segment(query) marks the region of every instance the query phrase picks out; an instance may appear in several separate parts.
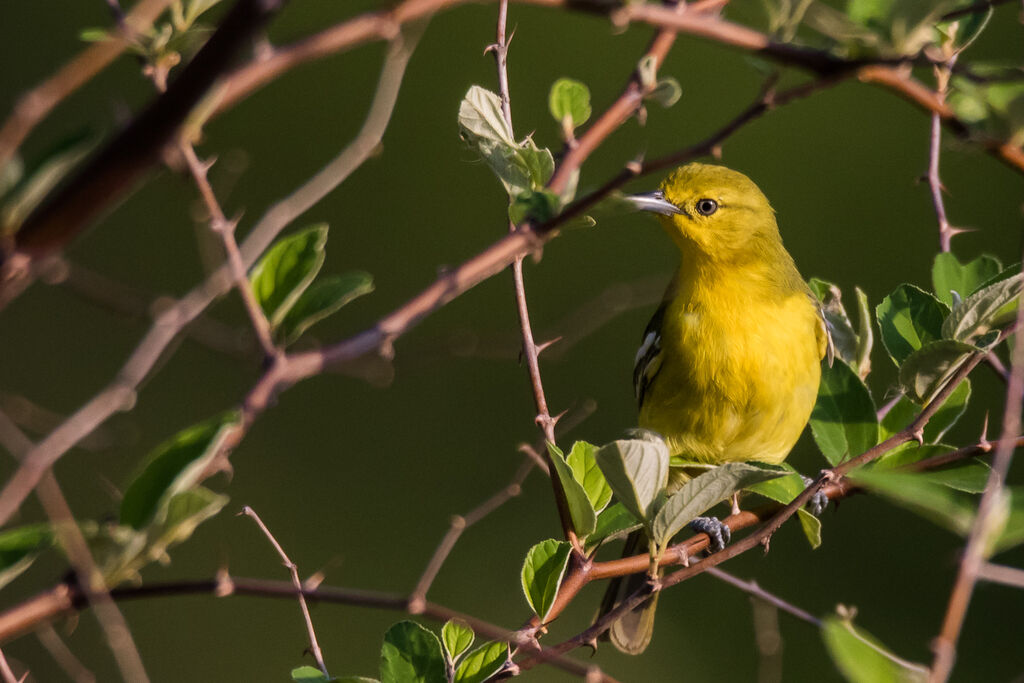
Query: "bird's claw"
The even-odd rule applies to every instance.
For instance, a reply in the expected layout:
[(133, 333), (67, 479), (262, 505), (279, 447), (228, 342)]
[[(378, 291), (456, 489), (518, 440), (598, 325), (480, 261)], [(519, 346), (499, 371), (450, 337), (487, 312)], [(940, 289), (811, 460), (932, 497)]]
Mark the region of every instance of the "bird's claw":
[[(819, 517), (827, 506), (829, 502), (827, 494), (820, 488), (806, 504), (807, 509), (814, 517)], [(806, 487), (814, 483), (814, 479), (801, 475), (803, 481)]]
[(698, 533), (703, 533), (707, 535), (709, 539), (708, 551), (713, 553), (723, 550), (731, 538), (731, 530), (728, 525), (722, 522), (716, 517), (697, 517), (689, 523), (690, 529)]

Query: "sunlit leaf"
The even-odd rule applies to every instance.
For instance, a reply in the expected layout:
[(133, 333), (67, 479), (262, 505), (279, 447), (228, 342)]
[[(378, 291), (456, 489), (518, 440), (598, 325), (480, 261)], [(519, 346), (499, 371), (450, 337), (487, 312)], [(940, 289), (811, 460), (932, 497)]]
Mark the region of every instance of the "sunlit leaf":
[(278, 240), (259, 260), (248, 275), (253, 293), (273, 328), (278, 327), (302, 294), (310, 285), (324, 263), (328, 228), (326, 224), (317, 224)]
[(329, 276), (315, 282), (301, 294), (282, 320), (277, 330), (277, 335), (285, 345), (292, 343), (302, 335), (309, 327), (331, 315), (353, 300), (374, 290), (373, 277), (366, 272), (356, 271), (337, 276)]
[(469, 653), (459, 665), (454, 678), (455, 683), (484, 683), (491, 680), (508, 666), (512, 666), (511, 656), (508, 643), (495, 641), (486, 643)]
[[(867, 372), (861, 372), (861, 364), (867, 364), (872, 342), (870, 323), (870, 314), (865, 315), (865, 310), (860, 310), (861, 317), (859, 331), (855, 330), (842, 302), (842, 292), (835, 284), (816, 278), (812, 278), (807, 282), (821, 304), (821, 310), (824, 317), (837, 354), (853, 368), (857, 370), (859, 376), (865, 376)], [(858, 303), (866, 304), (863, 294), (858, 288)]]
[(743, 463), (733, 462), (721, 465), (688, 481), (675, 493), (668, 498), (655, 517), (652, 526), (654, 540), (661, 546), (667, 545), (671, 538), (694, 519), (738, 490), (786, 474), (784, 469)]
[(669, 456), (668, 448), (662, 440), (630, 439), (615, 441), (598, 449), (595, 458), (608, 483), (618, 500), (640, 521), (649, 519), (651, 505), (667, 484)]
[(871, 636), (848, 621), (833, 617), (828, 617), (822, 623), (822, 636), (830, 655), (838, 668), (847, 680), (856, 683), (924, 683), (927, 679), (927, 668), (921, 665), (904, 661), (894, 655)]
[(586, 85), (582, 82), (567, 78), (560, 78), (553, 83), (549, 93), (549, 112), (559, 124), (567, 123), (570, 130), (581, 125), (589, 119), (591, 115), (590, 92)]
[(991, 331), (999, 329), (1013, 322), (1016, 316), (1017, 302), (1024, 284), (1024, 274), (1018, 273), (1012, 276), (983, 287), (964, 299), (960, 304), (955, 307), (943, 325), (941, 331), (944, 338), (981, 345), (980, 339)]
[(297, 683), (336, 683), (339, 679), (326, 677), (319, 669), (313, 666), (305, 665), (292, 669), (291, 674), (291, 679)]
[(563, 491), (576, 534), (581, 537), (587, 536), (594, 530), (596, 523), (596, 514), (586, 491), (583, 486), (574, 476), (573, 471), (566, 461), (561, 450), (553, 444), (547, 443), (549, 454)]
[(962, 300), (973, 293), (982, 285), (1002, 271), (1002, 266), (998, 259), (984, 254), (964, 265), (950, 252), (940, 252), (935, 258), (932, 269), (932, 277), (933, 287), (937, 298), (948, 306), (952, 306), (954, 302), (952, 292), (956, 292), (958, 299)]
[(455, 619), (447, 621), (442, 628), (442, 643), (451, 660), (455, 660), (472, 645), (475, 638), (474, 630), (464, 621), (460, 619)]
[(567, 542), (548, 539), (533, 546), (527, 553), (521, 573), (521, 581), (525, 596), (534, 613), (544, 621), (554, 602), (570, 557), (571, 545)]
[(854, 370), (844, 360), (836, 359), (831, 367), (823, 363), (818, 396), (810, 420), (812, 434), (819, 448), (830, 464), (835, 465), (850, 457), (858, 455), (877, 443), (878, 435), (878, 425), (874, 403), (867, 388)]
[(140, 530), (161, 513), (166, 513), (166, 503), (175, 495), (193, 487), (207, 470), (229, 433), (235, 429), (240, 419), (239, 413), (232, 411), (183, 430), (150, 453), (141, 471), (128, 486), (121, 503), (120, 522)]
[(55, 539), (51, 526), (45, 523), (39, 523), (13, 528), (0, 532), (0, 588), (5, 586), (29, 567), (40, 552), (53, 546)]
[(641, 526), (632, 513), (620, 503), (615, 503), (604, 510), (598, 515), (597, 524), (594, 532), (587, 537), (586, 546), (589, 551), (607, 541), (625, 537), (630, 532), (637, 529)]
[(397, 623), (390, 627), (385, 635), (380, 660), (381, 683), (447, 683), (446, 667), (440, 642), (434, 633), (415, 622), (406, 620)]
[(656, 85), (647, 96), (648, 99), (657, 103), (663, 107), (668, 108), (678, 102), (682, 95), (682, 90), (680, 84), (675, 78), (669, 77), (663, 77), (658, 80)]
[(942, 338), (942, 329), (943, 321), (949, 312), (947, 307), (930, 294), (912, 285), (902, 283), (875, 308), (883, 344), (898, 367), (910, 354), (919, 349), (925, 344)]
[(574, 478), (582, 485), (595, 512), (600, 513), (610, 502), (612, 495), (612, 491), (596, 462), (595, 455), (598, 447), (583, 441), (576, 441), (573, 446), (566, 460), (572, 470)]

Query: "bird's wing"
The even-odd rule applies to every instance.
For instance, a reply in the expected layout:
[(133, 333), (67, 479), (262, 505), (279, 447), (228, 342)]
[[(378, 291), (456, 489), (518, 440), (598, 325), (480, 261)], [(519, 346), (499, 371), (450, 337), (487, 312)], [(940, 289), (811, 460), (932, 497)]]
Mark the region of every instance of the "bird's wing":
[(633, 376), (635, 394), (638, 402), (638, 406), (642, 406), (646, 392), (661, 367), (662, 354), (661, 328), (667, 304), (663, 303), (654, 313), (645, 330), (642, 343), (638, 350), (636, 355)]

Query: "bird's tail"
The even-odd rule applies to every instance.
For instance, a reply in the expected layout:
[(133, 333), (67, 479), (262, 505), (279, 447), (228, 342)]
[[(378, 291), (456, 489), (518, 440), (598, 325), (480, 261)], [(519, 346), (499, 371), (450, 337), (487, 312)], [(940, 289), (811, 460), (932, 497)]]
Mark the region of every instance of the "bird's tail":
[[(655, 594), (616, 621), (606, 633), (608, 638), (618, 650), (627, 654), (637, 655), (642, 653), (649, 645), (653, 632), (655, 612), (659, 593)], [(603, 598), (595, 621), (609, 613), (626, 598), (643, 586), (647, 579), (647, 575), (642, 573), (613, 579), (609, 584)], [(641, 552), (646, 543), (644, 532), (638, 529), (628, 535), (623, 551), (623, 557), (633, 556)]]

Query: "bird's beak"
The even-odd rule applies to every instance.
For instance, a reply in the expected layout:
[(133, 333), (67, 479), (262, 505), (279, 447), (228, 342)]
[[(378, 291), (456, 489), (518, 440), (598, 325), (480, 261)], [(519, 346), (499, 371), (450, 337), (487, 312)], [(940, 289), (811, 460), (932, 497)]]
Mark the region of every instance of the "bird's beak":
[(625, 200), (631, 203), (636, 209), (670, 216), (683, 213), (677, 206), (665, 199), (663, 192), (659, 190), (650, 193), (626, 196)]

